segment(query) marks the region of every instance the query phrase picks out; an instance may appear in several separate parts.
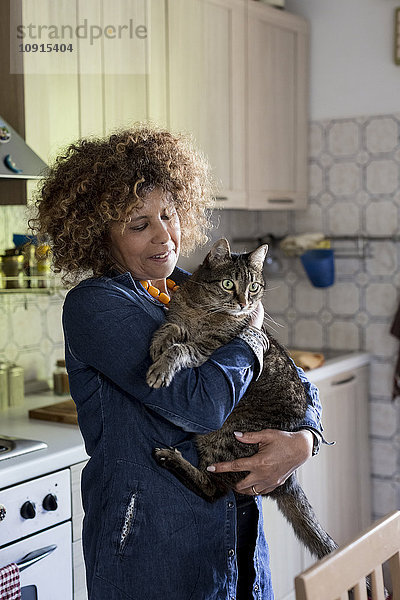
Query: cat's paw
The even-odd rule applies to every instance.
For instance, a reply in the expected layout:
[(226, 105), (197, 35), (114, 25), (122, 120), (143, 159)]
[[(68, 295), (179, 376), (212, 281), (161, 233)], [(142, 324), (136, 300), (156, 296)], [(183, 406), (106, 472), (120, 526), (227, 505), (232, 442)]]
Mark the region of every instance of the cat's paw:
[(146, 381), (149, 386), (153, 388), (167, 387), (171, 383), (174, 373), (167, 369), (163, 360), (158, 360), (152, 364), (148, 370), (146, 376)]
[(176, 325), (171, 323), (166, 323), (154, 336), (150, 348), (150, 355), (153, 362), (161, 357), (163, 353), (168, 351), (171, 347), (181, 339), (182, 335), (180, 328)]
[(182, 458), (181, 452), (175, 448), (154, 448), (152, 454), (157, 463), (164, 468), (167, 468), (176, 463), (176, 461)]
[(164, 339), (159, 338), (161, 339), (154, 339), (151, 345), (150, 350), (150, 356), (153, 362), (160, 358), (160, 357), (166, 349)]

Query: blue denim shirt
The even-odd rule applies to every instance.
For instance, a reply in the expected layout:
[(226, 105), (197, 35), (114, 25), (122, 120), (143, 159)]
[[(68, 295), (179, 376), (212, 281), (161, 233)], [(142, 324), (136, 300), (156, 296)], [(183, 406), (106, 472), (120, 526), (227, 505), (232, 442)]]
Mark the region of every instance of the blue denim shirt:
[[(67, 366), (72, 396), (77, 406), (79, 424), (90, 459), (83, 472), (82, 493), (84, 510), (83, 543), (90, 600), (232, 600), (236, 595), (237, 568), (236, 561), (236, 500), (233, 492), (211, 504), (189, 491), (171, 474), (157, 465), (151, 456), (154, 446), (175, 446), (192, 464), (197, 464), (194, 436), (220, 428), (246, 390), (258, 366), (254, 353), (244, 341), (237, 338), (217, 351), (200, 368), (184, 370), (177, 374), (168, 388), (152, 389), (145, 383), (145, 375), (150, 364), (149, 347), (153, 333), (164, 321), (166, 309), (127, 274), (89, 279), (82, 282), (67, 294), (63, 314)], [(263, 532), (261, 501), (259, 496), (256, 500), (260, 515), (254, 561), (256, 575), (253, 592), (254, 600), (273, 600), (269, 565), (268, 549)], [(321, 431), (318, 391), (300, 372), (311, 400), (304, 424)], [(178, 284), (187, 274), (177, 268), (171, 276)]]

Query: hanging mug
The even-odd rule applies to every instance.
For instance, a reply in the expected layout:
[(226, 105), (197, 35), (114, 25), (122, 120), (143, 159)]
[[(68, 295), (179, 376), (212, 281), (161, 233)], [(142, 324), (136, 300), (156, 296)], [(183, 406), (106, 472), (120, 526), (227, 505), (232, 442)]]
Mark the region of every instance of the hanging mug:
[(312, 284), (316, 287), (327, 287), (333, 285), (335, 276), (334, 259), (334, 251), (331, 249), (313, 249), (305, 252), (300, 258), (304, 268)]

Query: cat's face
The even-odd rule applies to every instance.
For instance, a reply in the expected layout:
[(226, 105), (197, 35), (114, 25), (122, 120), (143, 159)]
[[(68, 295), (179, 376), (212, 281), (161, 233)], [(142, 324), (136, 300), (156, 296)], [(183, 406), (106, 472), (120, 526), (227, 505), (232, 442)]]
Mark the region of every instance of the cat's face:
[(196, 272), (195, 280), (201, 287), (200, 292), (203, 304), (211, 312), (223, 312), (238, 317), (249, 315), (262, 297), (264, 290), (265, 284), (262, 272), (264, 260), (268, 249), (267, 245), (261, 246), (253, 252), (240, 254), (231, 254), (227, 240), (223, 239), (215, 243), (203, 263)]

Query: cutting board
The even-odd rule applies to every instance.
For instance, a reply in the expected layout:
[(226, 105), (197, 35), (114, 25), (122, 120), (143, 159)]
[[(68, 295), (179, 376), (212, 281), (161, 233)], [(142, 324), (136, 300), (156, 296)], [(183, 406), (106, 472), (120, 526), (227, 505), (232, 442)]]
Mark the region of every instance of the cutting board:
[(29, 417), (32, 418), (78, 425), (76, 406), (72, 399), (57, 403), (40, 408), (29, 410)]
[(297, 366), (301, 368), (305, 371), (320, 367), (324, 364), (325, 360), (324, 355), (321, 353), (306, 351), (293, 350), (289, 349), (289, 354)]

